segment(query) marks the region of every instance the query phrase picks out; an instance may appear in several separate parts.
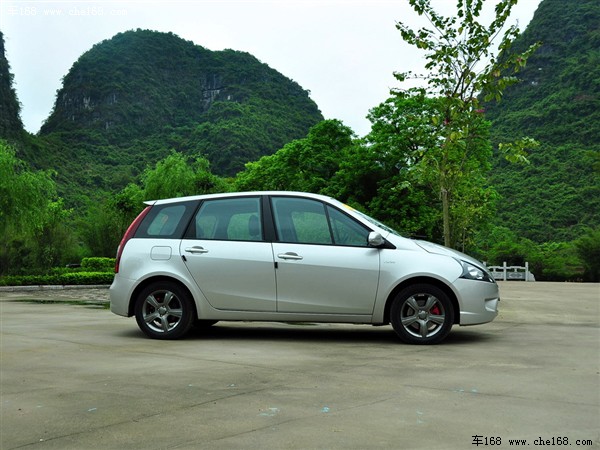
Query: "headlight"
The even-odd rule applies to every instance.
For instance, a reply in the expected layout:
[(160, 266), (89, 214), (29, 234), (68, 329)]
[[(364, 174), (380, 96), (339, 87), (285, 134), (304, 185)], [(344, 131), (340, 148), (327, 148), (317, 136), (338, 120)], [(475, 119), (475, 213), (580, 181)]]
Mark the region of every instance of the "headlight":
[(461, 264), (463, 268), (463, 272), (460, 278), (490, 282), (494, 282), (493, 277), (484, 269), (462, 260), (457, 260)]

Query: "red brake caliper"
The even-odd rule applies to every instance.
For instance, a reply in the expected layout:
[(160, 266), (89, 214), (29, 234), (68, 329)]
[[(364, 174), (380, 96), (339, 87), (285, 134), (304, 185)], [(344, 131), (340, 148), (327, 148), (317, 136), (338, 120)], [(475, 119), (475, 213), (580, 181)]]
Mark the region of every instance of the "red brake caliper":
[(440, 314), (440, 310), (438, 306), (436, 305), (431, 309), (431, 313), (435, 315), (439, 315)]

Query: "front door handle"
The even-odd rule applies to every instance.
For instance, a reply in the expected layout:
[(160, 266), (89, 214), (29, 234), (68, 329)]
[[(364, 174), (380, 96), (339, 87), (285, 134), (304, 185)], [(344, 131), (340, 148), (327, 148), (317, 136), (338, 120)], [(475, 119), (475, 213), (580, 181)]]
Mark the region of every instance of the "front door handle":
[(301, 260), (304, 258), (296, 253), (292, 252), (287, 252), (285, 253), (277, 254), (278, 258), (286, 260)]
[(195, 246), (191, 247), (185, 248), (185, 251), (189, 253), (195, 254), (199, 254), (208, 253), (208, 250), (207, 250), (200, 246)]

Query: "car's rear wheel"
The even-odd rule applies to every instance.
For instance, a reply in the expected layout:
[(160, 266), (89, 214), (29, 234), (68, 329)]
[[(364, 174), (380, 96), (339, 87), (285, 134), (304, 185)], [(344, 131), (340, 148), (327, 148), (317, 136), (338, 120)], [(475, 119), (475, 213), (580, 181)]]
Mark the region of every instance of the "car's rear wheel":
[(447, 294), (437, 287), (429, 284), (416, 284), (406, 288), (399, 293), (394, 300), (390, 312), (390, 320), (395, 331), (403, 342), (414, 344), (435, 344), (440, 342), (447, 336), (451, 329), (454, 321), (454, 311), (453, 306)]
[(192, 299), (187, 291), (171, 281), (153, 283), (140, 292), (137, 298), (135, 306), (135, 316), (139, 327), (147, 336), (157, 339), (178, 339), (185, 335), (193, 324), (196, 317)]

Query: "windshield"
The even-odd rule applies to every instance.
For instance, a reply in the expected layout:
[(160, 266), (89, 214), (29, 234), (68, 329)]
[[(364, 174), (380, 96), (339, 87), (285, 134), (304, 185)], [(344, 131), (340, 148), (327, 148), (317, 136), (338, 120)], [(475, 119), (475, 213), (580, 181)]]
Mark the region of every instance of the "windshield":
[(354, 209), (354, 212), (358, 214), (365, 219), (376, 226), (383, 229), (388, 232), (400, 237), (403, 237), (399, 232), (391, 228), (366, 214)]

